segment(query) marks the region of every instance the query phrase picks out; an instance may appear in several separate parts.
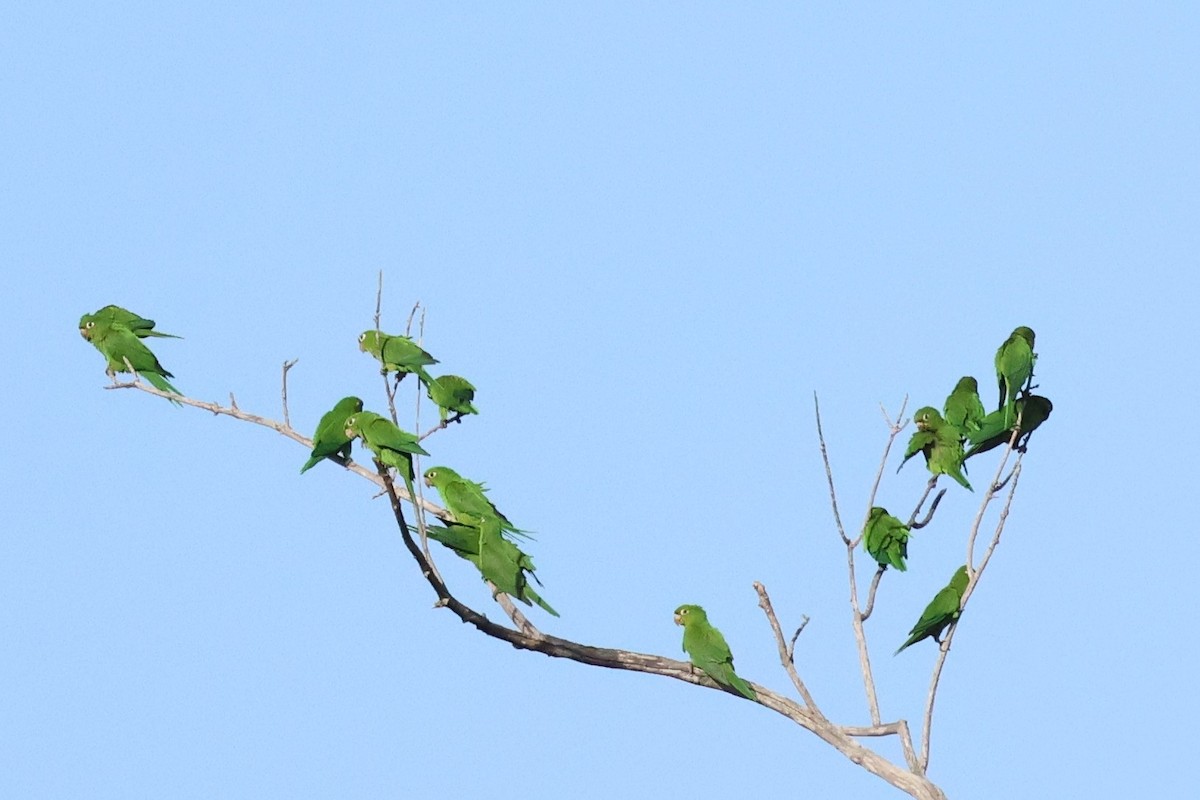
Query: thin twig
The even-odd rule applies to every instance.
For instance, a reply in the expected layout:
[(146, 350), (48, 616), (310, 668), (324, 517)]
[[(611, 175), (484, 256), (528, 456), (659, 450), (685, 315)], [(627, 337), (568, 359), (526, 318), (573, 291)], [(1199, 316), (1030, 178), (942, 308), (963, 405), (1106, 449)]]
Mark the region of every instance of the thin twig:
[(850, 540), (846, 534), (839, 512), (836, 493), (826, 443), (824, 439), (818, 397), (814, 390), (814, 405), (820, 450), (830, 492), (830, 498), (836, 525), (840, 536), (845, 544), (850, 545)]
[(917, 530), (925, 527), (930, 523), (937, 508), (948, 489), (943, 488), (939, 491), (931, 505), (924, 519), (918, 522), (914, 521), (910, 523), (910, 529)]
[(788, 644), (787, 653), (789, 661), (794, 661), (795, 649), (798, 640), (800, 636), (809, 623), (810, 619), (807, 615), (802, 615), (801, 622), (792, 636)]
[[(801, 696), (807, 708), (817, 715), (824, 717), (806, 687), (795, 666), (794, 659), (794, 653), (787, 644), (766, 589), (762, 583), (756, 581), (753, 585), (759, 597), (759, 605), (763, 610), (770, 624), (778, 646), (781, 662), (793, 684)], [(796, 634), (796, 638), (807, 622), (807, 617)]]
[(916, 519), (919, 514), (924, 503), (936, 485), (939, 476), (934, 475), (927, 482), (926, 487), (917, 504), (906, 523), (907, 526), (912, 527)]
[(284, 424), (290, 427), (290, 417), (288, 403), (288, 388), (287, 379), (289, 370), (298, 363), (298, 359), (289, 360), (284, 360), (282, 367), (282, 408)]
[(873, 577), (869, 588), (867, 602), (865, 608), (860, 615), (861, 620), (864, 622), (871, 616), (878, 588), (883, 575), (886, 570), (886, 565), (880, 564)]

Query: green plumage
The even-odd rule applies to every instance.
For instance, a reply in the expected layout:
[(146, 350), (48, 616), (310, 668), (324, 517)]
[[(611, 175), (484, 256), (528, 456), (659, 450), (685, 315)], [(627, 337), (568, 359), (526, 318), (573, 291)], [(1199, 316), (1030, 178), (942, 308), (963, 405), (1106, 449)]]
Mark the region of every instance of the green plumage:
[(1005, 425), (1006, 409), (1001, 409), (986, 416), (979, 430), (973, 433), (968, 440), (972, 445), (966, 452), (964, 458), (969, 458), (974, 455), (1005, 444), (1009, 441), (1019, 418), (1021, 433), (1015, 446), (1019, 450), (1027, 444), (1030, 434), (1047, 419), (1053, 408), (1051, 401), (1045, 397), (1037, 395), (1029, 395), (1017, 399), (1014, 405), (1015, 414), (1013, 424)]
[(369, 353), (382, 363), (381, 372), (397, 372), (399, 378), (408, 373), (415, 373), (428, 386), (433, 380), (424, 367), (439, 362), (407, 336), (386, 334), (376, 330), (369, 330), (362, 333), (359, 338), (359, 347), (361, 351)]
[[(100, 351), (106, 360), (106, 372), (110, 375), (130, 371), (130, 365), (134, 372), (143, 377), (152, 385), (161, 391), (179, 395), (183, 394), (166, 379), (174, 376), (161, 365), (157, 358), (138, 337), (121, 323), (100, 319), (88, 319), (86, 314), (81, 323), (80, 334)], [(180, 405), (172, 399), (173, 404)]]
[(963, 594), (968, 586), (969, 578), (965, 564), (955, 574), (948, 585), (938, 592), (922, 613), (918, 621), (911, 630), (909, 638), (897, 649), (896, 654), (917, 642), (932, 637), (940, 646), (941, 642), (940, 635), (948, 626), (959, 618)]
[(302, 474), (329, 456), (338, 455), (344, 460), (349, 459), (351, 451), (351, 440), (346, 432), (348, 418), (363, 410), (363, 402), (359, 397), (348, 396), (343, 398), (330, 410), (321, 417), (313, 437), (313, 446), (310, 458), (300, 470)]
[(461, 524), (479, 526), (484, 520), (491, 519), (497, 520), (500, 530), (511, 536), (528, 538), (528, 532), (514, 526), (508, 518), (498, 510), (485, 494), (486, 490), (482, 484), (466, 479), (450, 468), (443, 466), (435, 466), (427, 469), (424, 474), (424, 481), (426, 485), (437, 490), (446, 508), (453, 516), (455, 521)]
[(428, 398), (438, 406), (441, 421), (445, 422), (451, 413), (461, 416), (469, 414), (478, 414), (477, 409), (472, 404), (475, 394), (475, 387), (462, 377), (454, 375), (445, 375), (435, 378), (426, 384)]
[(426, 529), (429, 537), (439, 542), (476, 566), (485, 580), (489, 581), (499, 590), (529, 605), (535, 603), (554, 616), (560, 616), (531, 586), (528, 579), (532, 577), (536, 582), (535, 568), (531, 557), (502, 536), (498, 521), (491, 517), (478, 526), (452, 523), (444, 527), (432, 525)]
[(697, 605), (687, 604), (678, 607), (674, 613), (674, 622), (684, 628), (682, 647), (694, 665), (719, 684), (730, 687), (748, 699), (756, 702), (757, 696), (753, 688), (735, 673), (732, 653), (722, 633), (710, 623), (703, 608)]
[(389, 420), (373, 412), (363, 411), (346, 418), (344, 433), (348, 439), (359, 438), (381, 464), (396, 469), (403, 479), (410, 498), (416, 499), (414, 484), (415, 472), (412, 460), (412, 455), (429, 455), (420, 445), (418, 437), (400, 429)]
[(82, 330), (88, 321), (99, 322), (117, 323), (122, 325), (139, 338), (155, 337), (164, 338), (183, 338), (177, 336), (153, 330), (155, 324), (154, 320), (147, 319), (116, 305), (107, 305), (93, 313), (83, 315), (80, 320), (79, 326)]
[(945, 401), (943, 412), (945, 421), (957, 429), (963, 439), (979, 428), (985, 415), (985, 410), (978, 393), (978, 382), (973, 376), (963, 376)]
[(1018, 394), (1032, 378), (1036, 355), (1034, 351), (1035, 334), (1033, 330), (1024, 325), (1016, 328), (998, 349), (995, 356), (995, 367), (998, 379), (999, 391), (999, 409), (1005, 410), (1004, 427), (1011, 426), (1015, 415), (1014, 402)]
[(891, 566), (900, 571), (906, 571), (907, 544), (910, 534), (910, 528), (881, 507), (872, 507), (868, 520), (864, 528), (863, 539), (864, 548), (880, 565)]
[(973, 490), (962, 471), (962, 464), (964, 457), (963, 445), (957, 429), (946, 423), (937, 410), (932, 407), (923, 407), (914, 414), (914, 421), (917, 429), (910, 439), (900, 467), (919, 452), (924, 454), (928, 470), (935, 475), (946, 474), (969, 490)]

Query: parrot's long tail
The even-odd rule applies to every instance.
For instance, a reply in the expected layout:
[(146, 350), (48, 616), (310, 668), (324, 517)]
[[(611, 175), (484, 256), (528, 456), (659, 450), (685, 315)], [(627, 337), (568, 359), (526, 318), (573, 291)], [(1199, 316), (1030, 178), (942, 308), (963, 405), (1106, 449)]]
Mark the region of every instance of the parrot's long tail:
[[(159, 390), (165, 392), (182, 396), (182, 393), (162, 376), (156, 373), (148, 372), (138, 374), (140, 374), (152, 385)], [(171, 398), (171, 402), (177, 405), (182, 405)]]
[(731, 669), (729, 673), (729, 684), (744, 696), (752, 700), (757, 700), (757, 694), (752, 688)]

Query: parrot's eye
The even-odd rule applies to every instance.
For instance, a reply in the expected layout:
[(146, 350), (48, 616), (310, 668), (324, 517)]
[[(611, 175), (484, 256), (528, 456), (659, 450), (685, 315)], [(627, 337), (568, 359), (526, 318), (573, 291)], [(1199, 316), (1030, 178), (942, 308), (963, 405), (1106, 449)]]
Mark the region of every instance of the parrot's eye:
[(86, 328), (90, 329), (94, 327), (94, 322), (92, 321), (88, 321), (85, 325)]
[(364, 333), (360, 334), (359, 339), (358, 339), (360, 343), (364, 341), (367, 335), (364, 331)]

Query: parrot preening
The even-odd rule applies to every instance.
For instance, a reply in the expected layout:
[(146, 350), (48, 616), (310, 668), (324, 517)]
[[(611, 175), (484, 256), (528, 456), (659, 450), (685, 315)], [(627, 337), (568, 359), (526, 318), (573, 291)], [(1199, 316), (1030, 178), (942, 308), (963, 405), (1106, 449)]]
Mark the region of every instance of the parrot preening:
[(512, 536), (529, 538), (528, 532), (514, 526), (494, 505), (486, 496), (484, 486), (463, 477), (453, 470), (444, 466), (435, 466), (427, 469), (423, 475), (426, 486), (436, 488), (447, 510), (451, 512), (455, 521), (461, 524), (479, 526), (484, 519), (497, 519), (500, 530)]
[(429, 537), (449, 548), (476, 566), (485, 580), (489, 581), (499, 590), (529, 605), (535, 603), (554, 616), (560, 616), (529, 584), (528, 577), (537, 580), (533, 560), (513, 543), (502, 536), (498, 520), (490, 518), (483, 521), (480, 525), (451, 523), (445, 526), (429, 526), (426, 530)]
[(965, 452), (964, 459), (1007, 443), (1019, 417), (1021, 433), (1014, 449), (1020, 449), (1024, 447), (1031, 433), (1047, 419), (1053, 408), (1051, 401), (1047, 397), (1036, 395), (1027, 395), (1016, 400), (1014, 406), (1015, 413), (1011, 424), (1006, 425), (1004, 419), (1006, 409), (1001, 409), (986, 415), (980, 428), (969, 437), (969, 441), (972, 446)]
[(978, 382), (973, 376), (963, 376), (945, 401), (943, 412), (945, 421), (960, 431), (962, 438), (966, 438), (972, 432), (978, 429), (985, 415), (985, 410), (978, 393)]
[(962, 442), (957, 429), (947, 423), (934, 407), (923, 407), (914, 414), (914, 419), (917, 429), (910, 439), (900, 467), (919, 452), (923, 453), (926, 459), (928, 470), (935, 475), (946, 474), (969, 490), (973, 490), (962, 471), (962, 464), (964, 457)]
[(1012, 333), (998, 349), (995, 356), (995, 365), (1000, 393), (999, 408), (1005, 410), (1004, 424), (1011, 427), (1014, 416), (1013, 409), (1014, 402), (1018, 394), (1031, 379), (1036, 358), (1034, 351), (1035, 334), (1033, 330), (1025, 326), (1019, 326)]
[(719, 684), (732, 688), (748, 699), (756, 702), (757, 696), (753, 688), (735, 673), (732, 653), (722, 633), (710, 623), (703, 608), (693, 604), (683, 604), (674, 611), (674, 622), (684, 627), (682, 648), (689, 656), (692, 663)]
[(140, 316), (119, 306), (109, 304), (91, 314), (84, 314), (79, 321), (81, 330), (87, 321), (106, 322), (115, 322), (122, 325), (139, 338), (153, 337), (168, 338), (183, 338), (175, 335), (154, 331), (155, 322)]
[[(178, 395), (183, 394), (166, 379), (175, 376), (164, 368), (149, 348), (131, 331), (121, 323), (100, 319), (88, 319), (86, 314), (81, 321), (80, 332), (83, 337), (94, 345), (106, 358), (106, 371), (110, 376), (120, 372), (129, 372), (131, 366), (135, 373), (143, 377), (158, 390)], [(179, 405), (173, 398), (172, 403)]]
[(863, 534), (864, 549), (882, 566), (891, 566), (900, 571), (906, 571), (907, 544), (910, 534), (910, 528), (881, 507), (872, 507)]
[(300, 470), (302, 474), (327, 457), (337, 454), (344, 460), (349, 459), (351, 451), (351, 440), (346, 432), (347, 418), (363, 410), (363, 402), (359, 397), (347, 396), (338, 401), (333, 408), (321, 417), (313, 437), (313, 445), (310, 458)]
[(438, 406), (441, 421), (445, 422), (451, 413), (461, 416), (469, 414), (478, 414), (477, 409), (472, 404), (475, 394), (475, 387), (464, 378), (454, 375), (442, 375), (426, 383), (427, 394), (430, 400)]
[(911, 630), (909, 638), (897, 649), (895, 655), (918, 641), (931, 637), (940, 645), (940, 635), (948, 626), (960, 617), (962, 598), (969, 581), (966, 564), (954, 574), (949, 584), (938, 592), (922, 613), (918, 621)]
[(391, 335), (375, 330), (368, 330), (359, 335), (359, 347), (361, 351), (369, 353), (382, 363), (382, 372), (398, 372), (398, 380), (408, 373), (414, 373), (428, 386), (433, 380), (424, 367), (439, 362), (408, 337), (401, 335)]

